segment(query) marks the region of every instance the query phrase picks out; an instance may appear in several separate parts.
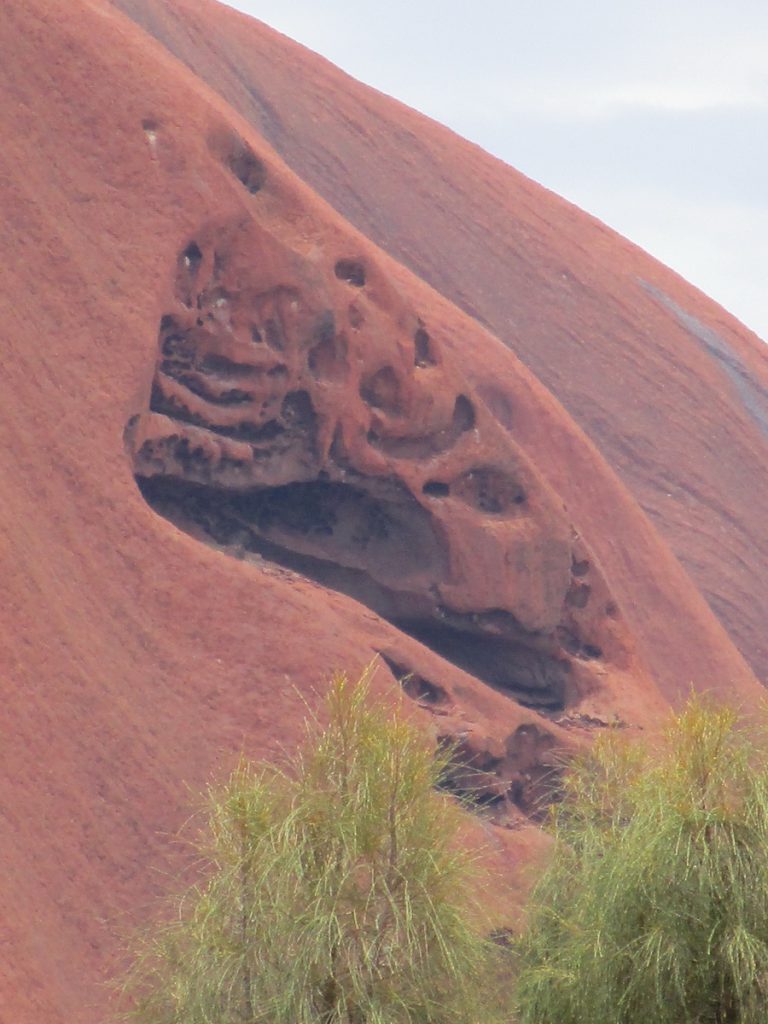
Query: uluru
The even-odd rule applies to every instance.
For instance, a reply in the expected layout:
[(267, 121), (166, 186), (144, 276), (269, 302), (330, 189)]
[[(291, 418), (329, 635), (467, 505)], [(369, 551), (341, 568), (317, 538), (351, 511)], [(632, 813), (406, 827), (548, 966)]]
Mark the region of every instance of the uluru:
[(331, 672), (356, 674), (375, 660), (377, 693), (402, 700), (436, 740), (452, 740), (484, 788), (476, 830), (498, 877), (497, 926), (513, 927), (544, 839), (539, 820), (553, 753), (578, 747), (609, 725), (644, 731), (698, 688), (747, 709), (761, 701), (768, 672), (765, 613), (768, 602), (768, 357), (760, 340), (714, 302), (604, 225), (440, 125), (365, 86), (272, 29), (211, 0), (5, 0), (0, 21), (1, 470), (0, 545), (4, 597), (0, 623), (0, 676), (4, 696), (0, 786), (0, 1017), (15, 1024), (98, 1024), (109, 1019), (113, 978), (132, 930), (146, 925), (186, 864), (176, 837), (200, 792), (241, 755), (277, 761), (296, 744)]

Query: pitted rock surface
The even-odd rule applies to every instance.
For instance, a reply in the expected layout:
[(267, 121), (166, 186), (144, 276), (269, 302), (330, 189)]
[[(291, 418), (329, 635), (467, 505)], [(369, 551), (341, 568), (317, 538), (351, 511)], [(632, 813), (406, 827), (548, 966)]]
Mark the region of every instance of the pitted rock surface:
[[(167, 306), (159, 324), (157, 363), (147, 410), (130, 424), (126, 434), (142, 493), (155, 509), (195, 536), (241, 557), (259, 556), (350, 595), (454, 663), (527, 706), (555, 712), (575, 702), (594, 685), (589, 663), (603, 660), (602, 635), (614, 630), (616, 616), (593, 613), (589, 561), (583, 558), (564, 508), (520, 449), (498, 425), (479, 398), (468, 392), (425, 320), (372, 269), (354, 257), (308, 262), (258, 222), (258, 208), (252, 218), (202, 229), (180, 249), (171, 278)], [(253, 154), (246, 165), (262, 166)]]

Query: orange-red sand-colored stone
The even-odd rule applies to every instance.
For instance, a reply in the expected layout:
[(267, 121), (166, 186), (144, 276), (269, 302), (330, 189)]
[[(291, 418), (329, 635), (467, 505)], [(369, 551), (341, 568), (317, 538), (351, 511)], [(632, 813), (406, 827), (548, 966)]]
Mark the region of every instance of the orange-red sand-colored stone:
[(356, 673), (378, 656), (377, 691), (401, 700), (436, 738), (452, 738), (470, 772), (452, 779), (457, 790), (480, 785), (480, 814), (470, 836), (499, 878), (494, 911), (499, 927), (514, 926), (545, 838), (536, 825), (555, 756), (611, 722), (649, 729), (694, 686), (750, 707), (760, 697), (767, 664), (763, 638), (768, 372), (761, 344), (725, 312), (610, 230), (434, 123), (361, 85), (266, 27), (208, 0), (6, 0), (0, 20), (0, 353), (0, 505), (2, 738), (0, 742), (0, 1006), (13, 1024), (103, 1024), (111, 1003), (104, 980), (119, 970), (126, 935), (154, 918), (157, 898), (190, 880), (190, 855), (174, 838), (207, 783), (230, 768), (239, 754), (280, 760), (300, 742), (305, 714), (334, 668)]

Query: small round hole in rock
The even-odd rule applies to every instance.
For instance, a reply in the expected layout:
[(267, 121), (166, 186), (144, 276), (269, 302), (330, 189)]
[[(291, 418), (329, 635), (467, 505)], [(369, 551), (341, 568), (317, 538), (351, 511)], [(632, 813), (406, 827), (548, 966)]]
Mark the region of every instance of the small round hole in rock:
[(446, 483), (438, 481), (427, 481), (422, 488), (422, 493), (428, 496), (435, 497), (446, 497), (450, 495), (450, 485)]
[(455, 481), (454, 495), (479, 511), (489, 515), (501, 515), (507, 513), (514, 506), (520, 507), (526, 502), (526, 493), (515, 479), (506, 473), (496, 468), (478, 466), (465, 473)]
[(191, 241), (181, 255), (180, 262), (193, 273), (196, 272), (203, 258), (202, 252), (196, 242)]
[(180, 329), (180, 325), (174, 316), (167, 314), (162, 316), (160, 324), (160, 331), (165, 332), (174, 331)]
[(366, 278), (365, 269), (362, 263), (357, 261), (344, 259), (337, 262), (334, 269), (336, 277), (356, 287), (361, 287), (365, 284)]
[(156, 147), (158, 138), (158, 131), (159, 127), (158, 122), (153, 119), (144, 119), (142, 122), (142, 128), (152, 151), (154, 151)]
[(443, 688), (434, 684), (417, 674), (410, 673), (401, 679), (401, 684), (404, 691), (410, 698), (424, 704), (438, 705), (447, 702), (447, 693)]
[(435, 360), (432, 354), (429, 335), (423, 327), (419, 327), (414, 336), (415, 358), (415, 365), (419, 368), (423, 368), (435, 365)]
[(470, 400), (464, 395), (459, 395), (456, 400), (453, 415), (453, 429), (458, 433), (462, 433), (474, 428), (475, 424), (475, 412), (474, 407)]

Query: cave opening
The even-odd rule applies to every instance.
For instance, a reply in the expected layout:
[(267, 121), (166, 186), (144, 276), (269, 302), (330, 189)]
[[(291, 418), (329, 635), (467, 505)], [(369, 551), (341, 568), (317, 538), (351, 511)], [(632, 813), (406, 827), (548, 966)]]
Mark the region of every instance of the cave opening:
[(350, 259), (341, 259), (336, 262), (334, 269), (335, 276), (339, 279), (355, 287), (361, 288), (365, 285), (366, 279), (366, 273), (365, 268), (362, 262)]
[(394, 619), (394, 625), (452, 663), (480, 679), (493, 688), (511, 697), (519, 704), (543, 712), (560, 712), (565, 709), (568, 695), (569, 665), (545, 649), (537, 649), (533, 641), (527, 643), (519, 637), (489, 635), (485, 632), (438, 621)]
[(197, 539), (214, 545), (235, 557), (266, 561), (355, 599), (445, 659), (524, 706), (546, 713), (562, 712), (568, 700), (568, 664), (549, 651), (540, 637), (528, 637), (519, 626), (499, 635), (484, 628), (484, 615), (453, 614), (440, 606), (425, 579), (443, 576), (446, 558), (428, 512), (397, 482), (359, 479), (352, 483), (322, 479), (232, 491), (168, 476), (135, 477), (144, 498), (154, 510)]

